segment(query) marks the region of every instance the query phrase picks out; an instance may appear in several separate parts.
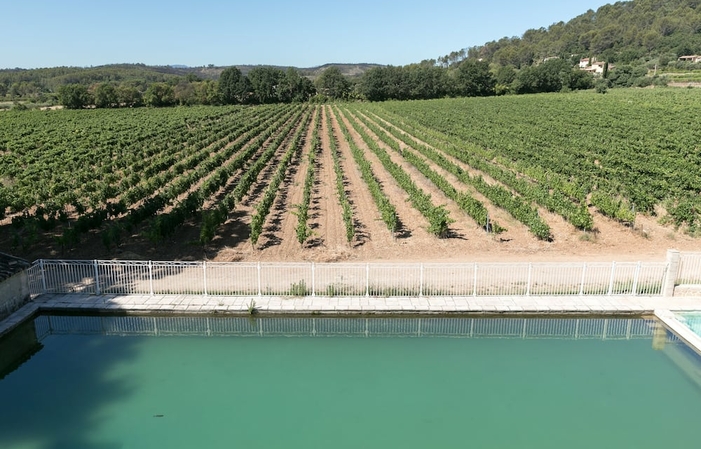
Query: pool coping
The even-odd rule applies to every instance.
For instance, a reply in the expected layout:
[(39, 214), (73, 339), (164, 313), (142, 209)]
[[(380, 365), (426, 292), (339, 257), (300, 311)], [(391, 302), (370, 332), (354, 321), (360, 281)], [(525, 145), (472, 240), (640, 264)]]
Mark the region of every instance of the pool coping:
[(701, 297), (621, 296), (544, 296), (432, 297), (336, 297), (314, 296), (298, 297), (171, 295), (96, 295), (74, 294), (46, 294), (37, 297), (0, 323), (0, 337), (38, 313), (82, 313), (152, 315), (250, 315), (256, 313), (263, 315), (438, 315), (547, 316), (652, 316), (659, 310), (692, 311), (701, 309)]

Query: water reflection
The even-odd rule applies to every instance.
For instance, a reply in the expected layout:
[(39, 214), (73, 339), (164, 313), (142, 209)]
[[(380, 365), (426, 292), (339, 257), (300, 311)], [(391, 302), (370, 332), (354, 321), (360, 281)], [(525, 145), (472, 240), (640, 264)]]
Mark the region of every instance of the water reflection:
[(601, 318), (506, 318), (432, 317), (389, 318), (379, 317), (265, 317), (261, 318), (243, 317), (155, 316), (58, 316), (44, 315), (35, 320), (37, 337), (40, 341), (48, 335), (66, 334), (139, 335), (163, 336), (174, 335), (219, 336), (362, 336), (366, 337), (401, 336), (428, 337), (433, 336), (475, 338), (572, 339), (651, 339), (655, 333), (657, 321), (653, 319)]

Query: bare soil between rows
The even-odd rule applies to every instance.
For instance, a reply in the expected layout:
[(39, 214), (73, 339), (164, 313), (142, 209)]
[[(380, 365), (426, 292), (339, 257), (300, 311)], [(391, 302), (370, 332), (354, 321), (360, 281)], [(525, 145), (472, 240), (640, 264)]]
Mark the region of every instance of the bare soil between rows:
[[(74, 248), (63, 250), (56, 244), (57, 233), (42, 233), (34, 244), (24, 247), (13, 242), (13, 230), (9, 224), (0, 227), (0, 251), (16, 255), (31, 261), (42, 258), (95, 259), (178, 260), (316, 262), (354, 261), (359, 262), (470, 262), (663, 261), (667, 250), (701, 251), (701, 240), (659, 223), (659, 218), (637, 214), (635, 229), (604, 217), (592, 209), (595, 225), (595, 232), (583, 233), (555, 214), (542, 213), (556, 238), (551, 242), (537, 240), (517, 221), (479, 196), (501, 225), (510, 229), (501, 235), (488, 234), (397, 154), (390, 151), (393, 160), (403, 166), (415, 182), (431, 194), (435, 203), (447, 205), (455, 222), (451, 226), (455, 231), (448, 238), (440, 239), (427, 232), (427, 220), (411, 206), (406, 195), (351, 126), (351, 121), (327, 105), (323, 110), (319, 131), (321, 146), (318, 154), (309, 224), (315, 234), (302, 246), (296, 240), (297, 217), (294, 210), (301, 200), (312, 129), (318, 123), (314, 120), (308, 130), (300, 156), (291, 164), (266, 223), (259, 245), (254, 248), (248, 240), (250, 215), (272, 169), (265, 169), (251, 193), (230, 215), (228, 221), (217, 230), (217, 236), (210, 244), (203, 246), (198, 242), (200, 227), (199, 219), (189, 220), (161, 244), (152, 244), (137, 228), (129, 235), (124, 235), (120, 244), (111, 250), (104, 248), (99, 229), (83, 235), (81, 243)], [(372, 165), (375, 176), (396, 208), (403, 228), (394, 236), (387, 230), (355, 163), (348, 143), (341, 132), (340, 121), (348, 128), (355, 144), (361, 148)], [(332, 136), (337, 143), (344, 175), (344, 185), (352, 206), (356, 235), (350, 243), (346, 241), (341, 208), (338, 198), (326, 116), (330, 118)], [(388, 126), (371, 116), (373, 122), (382, 127)], [(456, 186), (449, 174), (436, 169)]]

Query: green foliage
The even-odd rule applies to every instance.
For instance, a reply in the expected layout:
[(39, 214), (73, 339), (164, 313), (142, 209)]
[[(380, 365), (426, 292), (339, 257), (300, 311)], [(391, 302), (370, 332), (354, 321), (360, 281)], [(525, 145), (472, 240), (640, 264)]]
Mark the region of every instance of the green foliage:
[(253, 102), (259, 104), (268, 104), (277, 102), (278, 97), (276, 91), (278, 86), (284, 78), (284, 72), (279, 69), (271, 67), (257, 67), (250, 71), (247, 77), (251, 88)]
[(147, 89), (143, 96), (144, 101), (147, 106), (158, 107), (171, 106), (176, 103), (175, 93), (173, 87), (164, 83), (154, 83)]
[[(437, 163), (440, 167), (455, 175), (462, 181), (471, 184), (472, 180), (463, 170), (436, 151), (419, 143), (393, 127), (382, 128), (361, 116), (363, 123), (388, 146), (400, 154), (417, 169), (449, 198), (457, 203), (459, 207), (471, 217), (486, 230), (498, 233), (506, 230), (493, 221), (487, 227), (487, 210), (483, 204), (473, 198), (466, 192), (460, 192), (444, 177), (432, 169), (425, 161), (409, 150), (403, 150), (397, 142), (390, 137), (390, 135), (415, 149), (420, 153)], [(442, 218), (436, 218), (436, 223), (442, 223), (446, 220)], [(448, 213), (443, 210), (435, 212), (440, 215)]]
[(668, 211), (671, 221), (677, 229), (686, 223), (688, 233), (693, 235), (701, 229), (701, 200), (699, 200), (698, 196), (688, 196), (668, 204)]
[(69, 109), (81, 109), (93, 103), (92, 97), (85, 86), (78, 84), (68, 84), (60, 87), (58, 91), (58, 100), (60, 104)]
[(95, 106), (98, 108), (106, 108), (115, 107), (119, 106), (119, 100), (116, 89), (114, 85), (110, 83), (101, 83), (95, 88), (94, 93)]
[(624, 210), (629, 214), (633, 203), (638, 213), (654, 213), (655, 205), (697, 195), (701, 188), (701, 179), (696, 175), (701, 169), (701, 162), (693, 149), (698, 146), (691, 127), (679, 127), (679, 120), (699, 114), (699, 92), (680, 90), (611, 91), (605, 97), (592, 93), (572, 95), (521, 97), (515, 96), (490, 99), (446, 100), (407, 104), (387, 103), (372, 109), (395, 124), (401, 119), (402, 129), (471, 166), (512, 189), (521, 196), (561, 215), (580, 229), (590, 229), (592, 222), (585, 205), (589, 194), (596, 191), (613, 196), (610, 207), (595, 198), (603, 211), (616, 219), (631, 220), (620, 209), (619, 199), (626, 198)]
[(221, 101), (225, 104), (240, 104), (246, 102), (248, 95), (251, 90), (250, 82), (242, 74), (238, 68), (234, 67), (229, 67), (222, 72), (219, 78), (218, 87), (218, 91)]
[(279, 83), (276, 90), (278, 102), (287, 103), (293, 102), (296, 103), (308, 101), (316, 92), (314, 85), (309, 78), (300, 76), (299, 72), (292, 68), (288, 68)]
[(291, 285), (289, 292), (289, 296), (303, 297), (309, 295), (310, 291), (306, 284), (305, 280), (300, 280), (300, 281)]
[(607, 79), (600, 79), (595, 82), (595, 88), (596, 92), (601, 94), (605, 94), (608, 92), (609, 82)]
[(431, 64), (413, 64), (401, 67), (390, 66), (373, 68), (364, 73), (359, 82), (358, 91), (364, 98), (370, 101), (425, 99), (444, 97), (450, 93), (450, 83), (447, 70)]
[[(563, 59), (568, 59), (574, 54), (577, 62), (580, 57), (599, 56), (599, 60), (607, 60), (615, 64), (640, 63), (645, 56), (661, 54), (688, 55), (701, 53), (701, 36), (698, 32), (701, 14), (697, 1), (677, 0), (668, 0), (664, 2), (656, 2), (648, 0), (636, 0), (604, 5), (595, 11), (590, 10), (566, 22), (557, 22), (546, 28), (529, 29), (521, 37), (507, 37), (468, 49), (465, 55), (471, 58), (482, 58), (486, 61), (501, 65), (511, 65), (521, 68), (548, 57), (559, 56)], [(455, 64), (456, 59), (444, 58)]]
[(351, 242), (355, 234), (355, 227), (353, 221), (353, 210), (345, 188), (345, 182), (343, 169), (340, 164), (341, 156), (334, 136), (330, 114), (330, 109), (326, 109), (326, 124), (330, 147), (334, 164), (334, 170), (336, 177), (336, 190), (342, 209), (342, 216), (344, 223), (346, 234), (347, 242)]
[(455, 92), (460, 96), (465, 96), (469, 97), (476, 96), (485, 96), (494, 95), (495, 91), (496, 80), (490, 70), (488, 62), (471, 59), (467, 59), (458, 66), (455, 76)]
[(591, 204), (595, 206), (602, 214), (621, 222), (628, 223), (634, 223), (635, 217), (632, 206), (626, 201), (621, 198), (616, 198), (615, 194), (607, 193), (597, 190), (591, 194)]
[(304, 245), (305, 241), (313, 234), (308, 224), (308, 214), (314, 182), (316, 169), (316, 158), (319, 152), (321, 146), (318, 133), (321, 119), (321, 109), (317, 108), (314, 120), (315, 125), (313, 130), (310, 148), (308, 155), (308, 165), (304, 180), (303, 195), (302, 203), (298, 207), (297, 215), (298, 219), (298, 223), (296, 229), (296, 233), (297, 239), (300, 245)]
[(409, 200), (414, 208), (418, 210), (429, 222), (429, 226), (428, 231), (437, 237), (442, 238), (448, 236), (449, 224), (453, 221), (443, 206), (435, 206), (432, 201), (430, 196), (418, 187), (401, 166), (392, 161), (388, 153), (373, 140), (370, 136), (358, 123), (352, 116), (348, 116), (352, 126), (361, 137), (370, 150), (374, 152), (384, 167), (392, 176), (396, 180), (398, 185), (409, 195)]
[(302, 120), (302, 125), (298, 127), (293, 138), (286, 151), (279, 163), (277, 169), (264, 192), (261, 200), (256, 207), (251, 220), (250, 229), (250, 239), (252, 244), (256, 245), (258, 240), (262, 233), (263, 225), (278, 192), (278, 189), (284, 179), (288, 167), (293, 157), (297, 156), (301, 151), (303, 147), (303, 137), (311, 119), (311, 113), (307, 113), (306, 118)]
[(252, 299), (249, 303), (247, 307), (248, 314), (250, 315), (254, 315), (258, 313), (258, 310), (256, 306), (256, 301)]
[(351, 87), (350, 82), (341, 72), (337, 67), (331, 66), (325, 70), (317, 79), (315, 83), (318, 92), (332, 99), (344, 99), (349, 97)]

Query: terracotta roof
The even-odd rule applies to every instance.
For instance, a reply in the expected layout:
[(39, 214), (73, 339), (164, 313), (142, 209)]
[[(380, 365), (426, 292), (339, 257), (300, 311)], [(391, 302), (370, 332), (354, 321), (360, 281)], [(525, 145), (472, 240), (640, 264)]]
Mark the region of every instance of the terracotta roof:
[(30, 263), (25, 260), (0, 252), (0, 282), (29, 267)]

